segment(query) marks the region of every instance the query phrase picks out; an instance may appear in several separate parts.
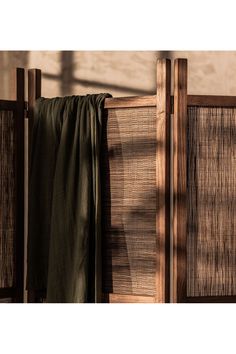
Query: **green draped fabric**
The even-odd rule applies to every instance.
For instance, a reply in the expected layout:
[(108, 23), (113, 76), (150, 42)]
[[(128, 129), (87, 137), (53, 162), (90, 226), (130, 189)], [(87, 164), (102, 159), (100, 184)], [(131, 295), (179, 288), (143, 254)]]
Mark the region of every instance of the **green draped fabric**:
[(37, 100), (35, 110), (31, 140), (30, 168), (29, 173), (29, 211), (28, 258), (27, 290), (41, 290), (46, 289), (46, 302), (101, 302), (101, 211), (100, 188), (100, 154), (102, 119), (102, 112), (105, 98), (110, 97), (109, 93), (96, 95), (76, 96), (49, 99), (41, 98)]

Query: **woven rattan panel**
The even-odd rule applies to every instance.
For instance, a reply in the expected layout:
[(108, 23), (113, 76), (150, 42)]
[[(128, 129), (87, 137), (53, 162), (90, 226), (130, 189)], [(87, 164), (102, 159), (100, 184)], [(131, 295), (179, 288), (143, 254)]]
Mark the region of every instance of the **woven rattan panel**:
[(102, 212), (103, 228), (103, 291), (107, 293), (149, 295), (155, 295), (156, 247), (156, 111), (155, 107), (143, 108), (109, 109), (108, 117), (104, 117), (102, 156), (102, 169), (103, 173), (102, 190), (103, 208)]
[(188, 210), (187, 241), (187, 296), (205, 296), (236, 295), (236, 289), (236, 109), (226, 108), (206, 108), (188, 107), (187, 150), (187, 206)]
[(15, 141), (13, 111), (0, 111), (0, 189), (0, 288), (10, 287), (13, 286), (14, 253), (15, 218), (15, 196), (16, 192), (15, 185)]

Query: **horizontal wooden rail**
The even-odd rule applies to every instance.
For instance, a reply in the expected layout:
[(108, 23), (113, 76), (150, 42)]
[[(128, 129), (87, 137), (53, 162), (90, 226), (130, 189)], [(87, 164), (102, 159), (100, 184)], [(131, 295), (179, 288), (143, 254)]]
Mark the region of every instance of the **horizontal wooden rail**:
[[(150, 96), (139, 96), (123, 97), (109, 98), (105, 99), (104, 109), (121, 108), (147, 107), (156, 107), (156, 95), (152, 95)], [(236, 96), (217, 96), (211, 95), (213, 96), (207, 95), (188, 95), (187, 102), (188, 106), (199, 106), (206, 107), (210, 106), (215, 107), (236, 107)], [(14, 110), (16, 106), (16, 101), (12, 100), (0, 100), (0, 110)], [(29, 109), (28, 108), (28, 102), (25, 102), (25, 110)], [(172, 106), (174, 101), (173, 96), (171, 96), (171, 104)]]
[(155, 303), (155, 298), (151, 296), (145, 296), (133, 295), (115, 294), (103, 294), (103, 300), (104, 302), (113, 303)]
[(236, 107), (236, 96), (223, 96), (205, 95), (188, 95), (187, 98), (187, 105), (190, 106), (213, 107)]
[(233, 296), (206, 296), (192, 297), (188, 297), (182, 302), (189, 303), (236, 303), (236, 297), (235, 295)]
[(15, 297), (15, 295), (16, 289), (14, 288), (0, 288), (0, 297), (1, 299), (6, 298), (11, 298)]
[(142, 107), (151, 106), (155, 107), (156, 105), (156, 95), (151, 95), (153, 96), (141, 96), (125, 97), (109, 98), (105, 99), (105, 103), (104, 108), (108, 109), (113, 108), (125, 108)]
[[(105, 99), (104, 109), (126, 108), (147, 107), (156, 107), (157, 103), (157, 99), (155, 94), (150, 96), (141, 96), (125, 97), (109, 98)], [(171, 96), (171, 113), (173, 113), (173, 96)]]
[(0, 110), (8, 110), (10, 111), (15, 110), (16, 106), (16, 101), (10, 100), (0, 100)]
[[(125, 97), (109, 98), (105, 99), (104, 109), (121, 108), (147, 107), (156, 107), (156, 95), (152, 95), (150, 96), (141, 96)], [(217, 107), (236, 107), (236, 96), (227, 96), (205, 95), (187, 95), (187, 102), (188, 106)], [(173, 96), (171, 96), (171, 106), (173, 106), (173, 102), (174, 100)], [(172, 108), (170, 112), (173, 112)]]
[[(0, 110), (5, 111), (3, 110), (8, 111), (15, 110), (16, 108), (17, 101), (13, 100), (0, 100)], [(25, 101), (24, 104), (24, 109), (27, 110), (28, 108), (28, 102)]]

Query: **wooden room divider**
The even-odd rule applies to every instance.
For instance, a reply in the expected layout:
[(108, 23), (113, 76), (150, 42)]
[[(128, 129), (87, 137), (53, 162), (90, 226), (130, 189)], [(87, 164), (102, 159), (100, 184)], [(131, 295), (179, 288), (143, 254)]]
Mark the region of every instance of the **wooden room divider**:
[[(174, 95), (171, 97), (171, 63), (169, 59), (157, 60), (156, 96), (106, 98), (103, 120), (102, 153), (101, 159), (102, 173), (103, 287), (103, 301), (124, 303), (135, 302), (155, 303), (172, 302), (236, 302), (236, 157), (236, 96), (206, 96), (188, 95), (187, 84), (187, 59), (176, 59), (174, 63)], [(28, 106), (24, 99), (24, 69), (16, 69), (15, 96), (12, 101), (0, 100), (0, 150), (1, 154), (0, 169), (0, 248), (0, 301), (23, 302), (24, 243), (24, 118), (27, 113), (29, 123), (29, 145), (31, 144), (30, 133), (34, 117), (35, 100), (41, 96), (41, 70), (35, 69), (28, 70)], [(28, 302), (41, 302), (43, 294), (36, 291), (28, 292)]]
[(102, 157), (103, 175), (102, 189), (103, 201), (103, 253), (104, 257), (103, 272), (104, 300), (110, 302), (169, 302), (169, 244), (170, 222), (170, 135), (171, 93), (171, 62), (167, 59), (157, 61), (156, 96), (121, 98), (110, 98), (106, 100), (105, 105), (107, 116), (104, 120)]
[(236, 154), (236, 96), (197, 96), (187, 95), (187, 60), (175, 60), (174, 105), (174, 167), (173, 171), (174, 181), (174, 241), (173, 302), (236, 302), (236, 172), (235, 158)]
[[(171, 63), (169, 59), (162, 59), (157, 61), (157, 94), (152, 96), (109, 98), (105, 100), (105, 113), (103, 119), (102, 158), (102, 200), (103, 252), (103, 302), (169, 302), (169, 242), (170, 220), (170, 170), (170, 117)], [(33, 108), (36, 99), (41, 96), (41, 72), (37, 69), (28, 70), (29, 124), (30, 128), (33, 118)], [(36, 292), (29, 292), (29, 302), (39, 301), (41, 295)]]

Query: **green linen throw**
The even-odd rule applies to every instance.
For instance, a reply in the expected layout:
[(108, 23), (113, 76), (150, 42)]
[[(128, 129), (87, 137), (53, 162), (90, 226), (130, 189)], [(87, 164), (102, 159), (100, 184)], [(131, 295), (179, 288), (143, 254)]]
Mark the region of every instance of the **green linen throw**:
[(30, 167), (29, 172), (29, 211), (28, 256), (27, 290), (41, 290), (46, 289), (46, 302), (60, 303), (69, 302), (101, 302), (101, 214), (100, 181), (100, 155), (102, 120), (102, 113), (105, 97), (112, 97), (108, 94), (98, 94), (97, 95), (58, 97), (50, 99), (40, 98), (36, 101), (31, 139)]

